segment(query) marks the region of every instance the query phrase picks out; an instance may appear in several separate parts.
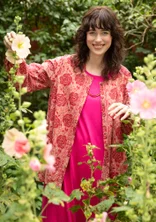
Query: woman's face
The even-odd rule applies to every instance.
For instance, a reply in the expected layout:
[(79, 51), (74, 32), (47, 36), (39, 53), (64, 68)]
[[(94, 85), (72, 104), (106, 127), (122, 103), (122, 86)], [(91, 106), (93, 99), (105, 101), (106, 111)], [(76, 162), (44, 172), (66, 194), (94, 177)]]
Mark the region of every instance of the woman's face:
[(112, 37), (110, 31), (109, 31), (102, 29), (95, 28), (95, 30), (90, 29), (87, 33), (86, 39), (86, 43), (90, 51), (90, 56), (96, 56), (103, 57), (106, 52), (110, 47), (112, 42)]

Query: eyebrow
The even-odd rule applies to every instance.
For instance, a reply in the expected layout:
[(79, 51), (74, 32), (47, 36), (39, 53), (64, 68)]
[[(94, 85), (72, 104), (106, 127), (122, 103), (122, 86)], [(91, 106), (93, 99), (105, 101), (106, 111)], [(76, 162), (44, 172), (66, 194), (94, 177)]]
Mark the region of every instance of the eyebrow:
[[(104, 29), (101, 28), (97, 28), (98, 29), (102, 31), (106, 31), (110, 32), (111, 31), (103, 28)], [(94, 29), (90, 27), (91, 28), (87, 31), (95, 31), (97, 29), (95, 28), (96, 29)]]

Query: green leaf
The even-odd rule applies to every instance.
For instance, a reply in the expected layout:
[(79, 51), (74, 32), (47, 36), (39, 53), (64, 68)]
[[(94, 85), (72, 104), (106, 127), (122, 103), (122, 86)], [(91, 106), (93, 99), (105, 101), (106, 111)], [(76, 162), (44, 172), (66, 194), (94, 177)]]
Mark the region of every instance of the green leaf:
[(89, 199), (85, 199), (81, 201), (85, 204), (83, 205), (85, 205), (89, 206), (90, 204), (90, 200)]
[(100, 170), (102, 170), (102, 166), (101, 165), (97, 165), (96, 168)]
[(122, 206), (120, 207), (112, 207), (114, 208), (110, 211), (113, 212), (117, 212), (126, 211), (132, 208), (128, 207), (129, 206)]
[(81, 210), (81, 206), (80, 205), (76, 205), (68, 209), (70, 210), (74, 213), (78, 211), (80, 208)]
[(75, 189), (75, 191), (74, 189), (70, 195), (70, 201), (71, 201), (75, 198), (78, 200), (80, 200), (83, 195), (84, 195), (83, 192), (78, 189)]
[(110, 197), (109, 199), (105, 200), (94, 206), (93, 205), (93, 209), (94, 213), (97, 209), (98, 211), (98, 212), (102, 213), (102, 212), (106, 211), (111, 207), (114, 202), (114, 197)]
[(129, 199), (135, 196), (136, 194), (131, 187), (127, 187), (126, 189), (125, 187), (125, 192), (127, 199)]
[(82, 165), (84, 163), (82, 162), (78, 162), (78, 165)]
[(53, 203), (58, 205), (65, 201), (65, 202), (69, 202), (70, 200), (69, 196), (66, 195), (60, 188), (56, 187), (57, 186), (53, 183), (49, 183), (45, 188), (44, 192), (43, 190), (43, 195), (47, 197), (49, 199), (49, 203)]
[(8, 155), (7, 155), (3, 152), (0, 150), (0, 167), (4, 166), (7, 162), (9, 158)]

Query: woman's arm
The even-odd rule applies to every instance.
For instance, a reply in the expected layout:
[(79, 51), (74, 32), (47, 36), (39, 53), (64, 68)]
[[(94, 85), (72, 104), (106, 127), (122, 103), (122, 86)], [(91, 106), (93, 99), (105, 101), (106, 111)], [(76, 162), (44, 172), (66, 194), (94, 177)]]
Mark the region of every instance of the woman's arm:
[[(24, 82), (22, 86), (25, 87), (27, 87), (28, 92), (38, 90), (50, 87), (50, 76), (52, 76), (53, 72), (54, 72), (52, 62), (48, 60), (41, 64), (35, 63), (31, 63), (30, 65), (26, 64), (25, 60), (23, 60), (23, 62), (19, 64), (19, 68), (17, 70), (17, 75), (21, 75), (25, 77)], [(4, 43), (7, 48), (10, 49), (11, 49), (11, 45), (12, 39), (16, 37), (16, 33), (12, 32), (11, 33), (7, 33), (7, 34), (4, 39)], [(5, 66), (7, 71), (9, 72), (10, 68), (13, 67), (13, 63), (12, 65), (6, 58), (5, 62)], [(51, 71), (47, 73), (47, 69)]]

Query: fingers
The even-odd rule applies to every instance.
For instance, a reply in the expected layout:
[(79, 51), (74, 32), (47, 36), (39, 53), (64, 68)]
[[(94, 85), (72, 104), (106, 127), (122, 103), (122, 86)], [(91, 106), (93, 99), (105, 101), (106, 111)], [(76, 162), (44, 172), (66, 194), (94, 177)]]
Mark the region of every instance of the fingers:
[(130, 109), (128, 109), (125, 114), (121, 119), (122, 120), (124, 120), (130, 116)]
[(120, 105), (122, 104), (120, 103), (113, 103), (109, 106), (108, 110), (110, 110), (114, 109), (114, 108), (119, 106)]
[(11, 31), (10, 34), (11, 37), (14, 38), (16, 37), (16, 33), (13, 31)]
[(5, 46), (9, 49), (11, 49), (11, 45), (13, 40), (16, 36), (16, 33), (14, 31), (10, 31), (12, 32), (6, 34), (4, 38), (4, 42)]
[(109, 115), (115, 119), (121, 115), (123, 115), (121, 119), (122, 120), (126, 119), (130, 114), (130, 110), (128, 106), (121, 103), (114, 103), (108, 108), (109, 112)]

